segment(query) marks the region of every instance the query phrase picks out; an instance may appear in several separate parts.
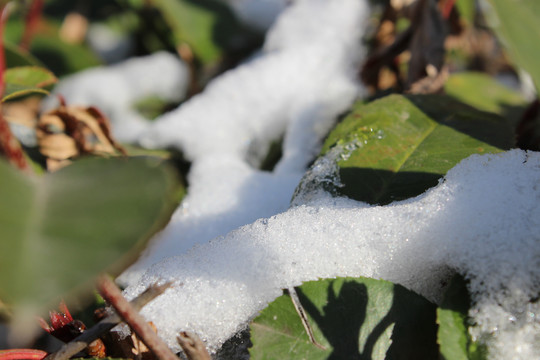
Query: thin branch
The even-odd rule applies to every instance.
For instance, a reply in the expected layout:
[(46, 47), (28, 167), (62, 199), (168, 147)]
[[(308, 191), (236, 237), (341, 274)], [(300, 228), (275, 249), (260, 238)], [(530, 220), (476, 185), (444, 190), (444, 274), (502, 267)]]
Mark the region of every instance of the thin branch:
[(177, 337), (177, 341), (186, 355), (188, 360), (212, 360), (204, 344), (200, 338), (196, 334), (189, 332), (181, 332)]
[(286, 289), (289, 294), (296, 311), (298, 314), (311, 343), (315, 346), (323, 350), (326, 350), (326, 347), (317, 342), (315, 338), (310, 324), (304, 309), (302, 305), (294, 287), (291, 287)]
[(112, 280), (108, 277), (102, 276), (98, 283), (98, 289), (103, 298), (109, 303), (136, 334), (156, 356), (161, 360), (180, 360), (159, 337), (153, 330), (148, 322), (144, 318), (123, 296), (120, 290)]
[[(102, 320), (94, 326), (84, 332), (72, 341), (66, 344), (58, 351), (47, 356), (45, 360), (64, 360), (68, 359), (77, 353), (84, 350), (87, 346), (95, 340), (102, 334), (108, 331), (121, 322), (122, 322), (122, 318), (116, 314), (113, 314)], [(166, 283), (168, 284), (151, 286), (137, 297), (131, 301), (131, 305), (134, 309), (139, 310), (149, 302), (164, 292), (170, 285), (170, 283)]]

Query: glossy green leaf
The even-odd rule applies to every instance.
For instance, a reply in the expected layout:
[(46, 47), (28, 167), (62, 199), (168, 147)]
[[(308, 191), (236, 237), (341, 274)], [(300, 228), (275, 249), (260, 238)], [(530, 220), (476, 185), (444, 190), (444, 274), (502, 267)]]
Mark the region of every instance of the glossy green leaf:
[(321, 349), (310, 343), (300, 319), (288, 295), (283, 295), (270, 304), (251, 324), (251, 340), (254, 346), (250, 349), (251, 359), (389, 359), (437, 359), (435, 306), (424, 298), (400, 286), (386, 281), (364, 278), (338, 278), (308, 282), (296, 289), (303, 307), (306, 311), (316, 339), (326, 350)]
[(240, 27), (234, 16), (226, 5), (214, 0), (201, 0), (197, 1), (187, 0), (155, 0), (152, 4), (159, 9), (168, 25), (172, 30), (176, 44), (187, 43), (192, 49), (197, 58), (203, 63), (211, 63), (217, 60), (221, 57), (224, 50), (231, 46), (231, 41), (240, 34)]
[(445, 84), (445, 92), (450, 96), (479, 110), (491, 112), (498, 114), (508, 119), (512, 124), (516, 124), (520, 119), (528, 103), (521, 93), (503, 85), (494, 78), (484, 73), (474, 72), (464, 72), (451, 75)]
[(340, 179), (344, 186), (335, 190), (339, 193), (361, 201), (382, 204), (415, 196), (434, 186), (443, 175), (460, 161), (472, 154), (495, 153), (513, 146), (513, 131), (505, 119), (494, 114), (476, 110), (447, 96), (425, 95), (407, 96), (391, 95), (365, 105), (360, 103), (355, 106), (352, 111), (331, 133), (324, 144), (323, 154), (336, 145), (342, 145), (341, 158), (338, 162)]
[(489, 0), (496, 14), (496, 19), (492, 21), (492, 25), (503, 40), (504, 44), (508, 50), (511, 57), (516, 63), (531, 75), (537, 88), (540, 86), (540, 52), (540, 25), (538, 21), (540, 17), (540, 2), (528, 0)]
[(39, 177), (27, 177), (4, 162), (0, 162), (0, 245), (0, 298), (11, 303), (34, 308), (47, 305), (49, 301), (55, 302), (69, 290), (82, 285), (102, 270), (119, 270), (128, 263), (148, 238), (165, 224), (174, 209), (171, 198), (179, 185), (175, 172), (156, 159), (142, 158), (129, 159), (119, 158), (95, 158), (80, 160), (71, 165), (56, 172)]
[(49, 93), (47, 89), (51, 87), (57, 80), (55, 76), (48, 70), (40, 67), (28, 66), (21, 66), (7, 69), (4, 74), (5, 90), (1, 101), (12, 100), (16, 98), (33, 94), (39, 94), (46, 95)]
[(468, 331), (468, 313), (470, 306), (470, 297), (467, 289), (465, 280), (460, 276), (456, 276), (452, 280), (441, 304), (437, 311), (438, 332), (437, 337), (440, 350), (441, 358), (448, 360), (485, 360), (487, 355), (485, 346), (472, 341)]

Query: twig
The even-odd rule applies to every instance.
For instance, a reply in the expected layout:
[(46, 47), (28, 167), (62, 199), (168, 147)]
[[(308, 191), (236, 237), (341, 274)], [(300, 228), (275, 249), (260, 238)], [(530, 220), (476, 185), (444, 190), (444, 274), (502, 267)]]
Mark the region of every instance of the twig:
[(187, 357), (188, 360), (212, 360), (204, 344), (200, 338), (196, 334), (189, 332), (182, 332), (177, 336), (177, 340), (182, 349)]
[(287, 288), (287, 289), (296, 311), (298, 314), (305, 329), (311, 343), (315, 346), (323, 350), (326, 350), (326, 347), (318, 343), (315, 338), (304, 309), (302, 305), (294, 287)]
[[(66, 344), (58, 351), (47, 356), (45, 360), (65, 360), (79, 352), (84, 350), (89, 344), (95, 340), (102, 334), (108, 331), (122, 321), (122, 318), (116, 314), (113, 314), (102, 320), (94, 326), (84, 332), (72, 341)], [(131, 305), (134, 309), (139, 310), (149, 302), (164, 292), (170, 285), (170, 283), (166, 283), (168, 284), (151, 286), (137, 297), (131, 301)]]
[(136, 334), (156, 356), (159, 360), (180, 360), (158, 336), (153, 330), (149, 324), (144, 318), (123, 296), (120, 290), (110, 278), (102, 275), (98, 282), (98, 289), (103, 298), (113, 306), (117, 313), (130, 327)]

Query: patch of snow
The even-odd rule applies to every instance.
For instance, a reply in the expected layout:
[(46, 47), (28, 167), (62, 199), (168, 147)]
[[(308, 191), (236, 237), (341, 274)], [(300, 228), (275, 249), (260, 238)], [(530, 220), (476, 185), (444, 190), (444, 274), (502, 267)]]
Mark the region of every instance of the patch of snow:
[(162, 337), (176, 350), (175, 335), (181, 330), (196, 331), (213, 350), (242, 328), (285, 288), (300, 285), (303, 281), (340, 276), (363, 276), (386, 279), (403, 285), (433, 300), (440, 298), (440, 283), (448, 274), (448, 268), (458, 271), (469, 279), (474, 302), (471, 314), (477, 325), (473, 329), (475, 336), (493, 335), (491, 359), (508, 358), (508, 353), (523, 359), (538, 358), (537, 342), (539, 334), (539, 305), (528, 302), (540, 292), (540, 186), (540, 154), (515, 150), (501, 154), (470, 157), (451, 170), (438, 186), (415, 198), (382, 206), (371, 206), (348, 199), (323, 196), (274, 216), (237, 229), (206, 244), (197, 246), (179, 256), (169, 258), (152, 267), (137, 284), (128, 288), (126, 294), (133, 297), (154, 282), (174, 281), (176, 285), (143, 309), (143, 314), (156, 324)]
[(118, 141), (134, 142), (148, 126), (149, 121), (135, 111), (132, 105), (138, 100), (150, 96), (156, 96), (168, 101), (179, 101), (185, 97), (189, 80), (189, 69), (176, 55), (164, 52), (158, 52), (151, 55), (130, 59), (112, 66), (92, 68), (62, 79), (53, 91), (53, 95), (48, 98), (44, 105), (44, 109), (51, 109), (57, 105), (56, 94), (60, 94), (65, 98), (68, 105), (97, 106), (110, 118), (113, 132)]
[(134, 52), (136, 46), (134, 36), (127, 34), (123, 34), (116, 32), (104, 23), (94, 23), (89, 26), (86, 40), (91, 48), (108, 64), (115, 63), (125, 59)]
[[(268, 34), (264, 49), (257, 58), (224, 74), (210, 83), (205, 90), (176, 109), (158, 118), (140, 140), (144, 146), (161, 148), (173, 146), (182, 150), (187, 159), (193, 161), (193, 168), (189, 176), (190, 190), (167, 229), (156, 237), (140, 260), (118, 279), (122, 284), (134, 284), (147, 268), (167, 257), (183, 253), (195, 244), (201, 244), (257, 219), (275, 214), (288, 208), (294, 189), (309, 163), (319, 152), (322, 140), (335, 122), (336, 117), (350, 106), (361, 90), (355, 76), (363, 50), (361, 42), (364, 21), (368, 14), (367, 4), (356, 0), (338, 1), (306, 0), (297, 2), (280, 16)], [(284, 135), (283, 156), (272, 173), (260, 171), (248, 164), (259, 164), (273, 141), (277, 140)], [(317, 18), (317, 23), (302, 24), (306, 19)]]

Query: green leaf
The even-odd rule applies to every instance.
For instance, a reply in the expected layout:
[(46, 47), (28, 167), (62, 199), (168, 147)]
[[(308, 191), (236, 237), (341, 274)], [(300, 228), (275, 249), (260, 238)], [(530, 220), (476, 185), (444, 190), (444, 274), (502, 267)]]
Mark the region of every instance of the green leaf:
[(30, 54), (22, 51), (15, 45), (8, 42), (4, 42), (4, 47), (6, 62), (6, 67), (8, 68), (20, 66), (34, 66), (43, 67), (43, 64), (33, 56)]
[(327, 349), (323, 350), (310, 343), (300, 319), (288, 295), (283, 295), (270, 304), (251, 324), (251, 340), (254, 346), (250, 349), (251, 359), (399, 359), (436, 359), (438, 352), (436, 342), (435, 306), (424, 298), (400, 286), (386, 281), (364, 278), (338, 278), (308, 282), (297, 288), (297, 293), (306, 312), (316, 340)]
[(538, 60), (540, 57), (540, 24), (537, 22), (540, 17), (540, 2), (528, 0), (489, 0), (496, 14), (496, 20), (491, 22), (495, 30), (502, 39), (510, 55), (514, 62), (528, 72), (532, 77), (537, 89), (540, 85), (540, 64)]
[(242, 29), (232, 13), (226, 5), (214, 0), (200, 0), (196, 1), (188, 0), (155, 0), (153, 3), (159, 10), (173, 33), (176, 45), (187, 43), (192, 49), (197, 58), (204, 64), (215, 62), (221, 57), (223, 52), (232, 45), (235, 40), (241, 33)]
[[(103, 63), (90, 48), (85, 44), (74, 44), (63, 41), (59, 36), (59, 31), (64, 15), (57, 20), (44, 16), (41, 21), (40, 31), (33, 36), (29, 51), (33, 58), (37, 58), (40, 66), (44, 66), (59, 77), (63, 76), (91, 67), (97, 66)], [(9, 42), (14, 43), (19, 43), (25, 28), (25, 22), (20, 18), (13, 17), (7, 22), (4, 34)]]
[(496, 113), (508, 119), (512, 124), (516, 124), (520, 119), (528, 104), (527, 100), (518, 92), (503, 85), (492, 77), (486, 74), (477, 72), (463, 72), (451, 75), (445, 84), (445, 90), (446, 94), (479, 110)]
[(466, 20), (468, 24), (472, 25), (473, 24), (476, 11), (476, 2), (473, 0), (456, 0), (455, 6), (456, 6), (462, 19)]
[(46, 65), (46, 67), (59, 77), (67, 75), (92, 67), (102, 65), (102, 61), (87, 46), (80, 44), (74, 44), (66, 43), (56, 36), (48, 34), (35, 35), (31, 45), (31, 53)]
[(4, 74), (5, 88), (2, 101), (11, 100), (16, 98), (33, 94), (39, 94), (46, 95), (49, 93), (46, 88), (50, 88), (57, 80), (55, 76), (48, 70), (40, 67), (28, 66), (22, 66), (7, 69)]
[(179, 105), (173, 104), (169, 101), (167, 101), (157, 96), (148, 96), (140, 99), (135, 102), (132, 107), (140, 114), (147, 119), (153, 120), (168, 110), (173, 109)]
[(440, 352), (442, 359), (453, 360), (466, 360), (470, 359), (479, 360), (484, 360), (488, 357), (485, 346), (477, 343), (472, 340), (468, 331), (468, 311), (470, 307), (470, 297), (466, 287), (466, 281), (460, 276), (455, 276), (452, 280), (449, 287), (446, 292), (444, 299), (437, 311), (437, 322), (439, 326), (437, 335)]
[(69, 290), (85, 285), (100, 271), (107, 270), (118, 271), (130, 261), (147, 239), (164, 225), (173, 211), (172, 196), (179, 185), (173, 171), (159, 160), (146, 158), (127, 159), (123, 158), (93, 158), (80, 160), (56, 172), (37, 178), (27, 177), (4, 162), (0, 162), (0, 239), (0, 298), (11, 303), (35, 309), (55, 302)]
[(360, 103), (354, 106), (352, 111), (331, 133), (324, 144), (323, 154), (336, 144), (343, 147), (341, 158), (338, 162), (340, 179), (344, 186), (335, 190), (339, 193), (360, 201), (383, 204), (415, 196), (434, 186), (443, 175), (460, 161), (472, 154), (493, 153), (510, 148), (513, 144), (513, 131), (506, 120), (494, 114), (479, 111), (464, 104), (445, 96), (427, 95), (413, 95), (409, 96), (391, 95), (365, 105)]

